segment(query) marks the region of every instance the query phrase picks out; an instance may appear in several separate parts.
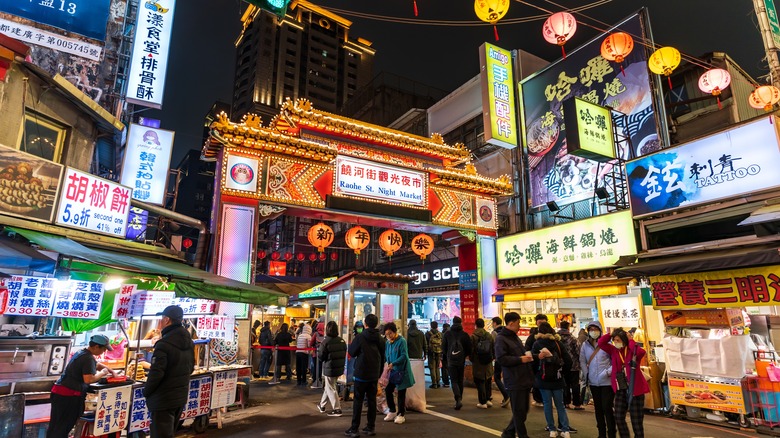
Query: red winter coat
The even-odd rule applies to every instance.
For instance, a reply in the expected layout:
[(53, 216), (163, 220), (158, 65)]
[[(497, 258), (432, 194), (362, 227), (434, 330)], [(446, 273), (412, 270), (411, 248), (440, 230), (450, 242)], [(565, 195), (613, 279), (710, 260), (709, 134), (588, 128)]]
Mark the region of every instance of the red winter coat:
[(610, 374), (611, 384), (614, 391), (618, 391), (616, 376), (617, 371), (624, 367), (627, 380), (630, 385), (631, 379), (631, 370), (630, 363), (636, 351), (637, 359), (637, 368), (633, 371), (635, 372), (634, 391), (633, 395), (636, 396), (642, 395), (650, 392), (649, 387), (639, 367), (642, 359), (646, 354), (646, 351), (637, 345), (634, 340), (629, 340), (628, 348), (624, 347), (622, 353), (610, 343), (611, 338), (611, 334), (605, 334), (598, 340), (598, 344), (602, 351), (610, 355), (612, 364), (612, 371)]

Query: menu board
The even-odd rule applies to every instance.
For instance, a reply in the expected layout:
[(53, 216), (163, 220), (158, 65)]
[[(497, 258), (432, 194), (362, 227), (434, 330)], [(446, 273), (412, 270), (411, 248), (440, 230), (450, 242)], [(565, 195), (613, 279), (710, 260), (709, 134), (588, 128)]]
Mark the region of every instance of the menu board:
[(98, 398), (94, 424), (93, 429), (93, 436), (105, 435), (121, 431), (127, 427), (132, 389), (131, 385), (126, 385), (98, 391)]
[[(210, 414), (212, 395), (212, 379), (211, 375), (206, 375), (192, 378), (190, 384), (188, 398), (181, 416), (181, 420), (189, 419), (204, 415)], [(235, 389), (235, 379), (233, 386)]]
[(182, 308), (184, 315), (200, 313), (216, 313), (217, 301), (212, 300), (184, 297), (176, 297), (171, 304), (180, 306)]
[(44, 278), (20, 276), (13, 276), (5, 279), (0, 279), (0, 286), (5, 287), (8, 291), (8, 295), (4, 315), (43, 316), (50, 316), (52, 309), (55, 299), (55, 290), (56, 280), (52, 278)]
[(70, 281), (57, 281), (57, 297), (52, 316), (83, 319), (98, 319), (100, 313), (104, 292), (104, 284), (99, 282), (94, 282), (70, 280)]
[(143, 430), (148, 430), (151, 422), (151, 414), (146, 403), (146, 400), (143, 394), (143, 387), (138, 387), (133, 389), (133, 395), (131, 413), (131, 421), (129, 429), (130, 433)]
[(743, 391), (739, 381), (731, 384), (684, 378), (678, 378), (670, 374), (668, 381), (669, 393), (671, 401), (676, 404), (735, 413), (746, 413)]
[(231, 316), (199, 316), (197, 322), (198, 337), (202, 338), (213, 339), (222, 339), (227, 341), (234, 342), (235, 338), (234, 332), (235, 324), (235, 318)]
[(235, 402), (236, 396), (236, 388), (238, 371), (236, 370), (214, 372), (214, 378), (213, 389), (211, 397), (211, 409), (215, 409), (231, 405)]

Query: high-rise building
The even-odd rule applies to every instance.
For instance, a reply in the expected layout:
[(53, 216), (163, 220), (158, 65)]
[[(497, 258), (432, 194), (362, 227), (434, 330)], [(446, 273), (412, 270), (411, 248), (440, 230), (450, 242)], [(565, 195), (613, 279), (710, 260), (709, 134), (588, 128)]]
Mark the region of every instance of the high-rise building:
[(371, 80), (373, 60), (375, 52), (370, 42), (361, 38), (351, 38), (349, 34), (351, 22), (323, 8), (303, 0), (294, 0), (283, 18), (251, 5), (247, 8), (242, 17), (243, 29), (236, 43), (237, 51), (232, 116), (237, 119), (248, 113), (260, 114), (266, 123), (279, 112), (279, 108), (285, 99), (308, 98), (318, 110), (339, 113), (343, 105), (365, 84)]

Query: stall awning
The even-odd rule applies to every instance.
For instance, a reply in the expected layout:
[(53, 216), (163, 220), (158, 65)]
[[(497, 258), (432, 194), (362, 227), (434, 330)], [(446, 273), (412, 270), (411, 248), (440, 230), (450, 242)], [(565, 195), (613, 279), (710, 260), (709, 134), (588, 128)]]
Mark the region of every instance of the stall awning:
[(508, 288), (499, 290), (492, 295), (492, 302), (511, 302), (533, 300), (579, 298), (583, 298), (627, 294), (628, 279), (613, 279), (607, 280), (549, 285), (540, 287), (526, 287)]
[(56, 261), (40, 253), (34, 249), (22, 243), (0, 236), (0, 268), (29, 270), (39, 272), (50, 273), (54, 273)]
[(168, 260), (150, 258), (90, 248), (64, 237), (15, 227), (8, 228), (41, 246), (68, 256), (72, 256), (99, 265), (147, 276), (169, 277), (174, 284), (177, 295), (182, 296), (232, 302), (267, 305), (286, 305), (288, 298), (286, 294), (233, 280), (194, 268), (188, 265)]
[(780, 264), (780, 255), (777, 245), (772, 245), (760, 247), (740, 248), (721, 251), (713, 251), (666, 257), (655, 259), (643, 260), (633, 265), (616, 269), (617, 276), (622, 278), (633, 277), (646, 277), (658, 275), (668, 275), (721, 270), (764, 265)]
[(287, 276), (271, 276), (264, 274), (257, 274), (255, 280), (256, 285), (291, 296), (296, 295), (301, 292), (322, 284), (323, 280), (322, 278)]

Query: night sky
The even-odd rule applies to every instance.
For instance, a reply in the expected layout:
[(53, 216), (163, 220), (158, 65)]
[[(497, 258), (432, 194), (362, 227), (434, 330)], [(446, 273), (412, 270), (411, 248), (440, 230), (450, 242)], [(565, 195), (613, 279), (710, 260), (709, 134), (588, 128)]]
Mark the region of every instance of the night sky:
[[(768, 74), (764, 52), (751, 0), (657, 0), (643, 1), (621, 0), (514, 0), (504, 20), (545, 15), (531, 4), (556, 13), (566, 7), (599, 5), (575, 15), (580, 24), (575, 35), (565, 46), (571, 50), (593, 38), (600, 32), (582, 23), (604, 30), (645, 5), (649, 11), (655, 44), (674, 46), (686, 55), (697, 57), (712, 51), (726, 52), (754, 78)], [(243, 7), (238, 0), (179, 0), (176, 7), (170, 63), (162, 111), (148, 110), (143, 115), (162, 119), (162, 128), (176, 131), (173, 167), (189, 149), (200, 149), (203, 118), (215, 100), (231, 101), (235, 54), (234, 43), (240, 31), (240, 11)], [(341, 14), (353, 23), (349, 35), (370, 40), (377, 51), (373, 73), (387, 71), (449, 92), (478, 74), (478, 47), (486, 41), (508, 49), (522, 49), (549, 60), (559, 59), (561, 49), (544, 41), (541, 30), (545, 17), (518, 24), (498, 25), (500, 40), (496, 43), (491, 26), (434, 26), (373, 20)], [(413, 0), (312, 0), (317, 5), (400, 19), (475, 21), (472, 0), (417, 0), (419, 16), (414, 18)]]

